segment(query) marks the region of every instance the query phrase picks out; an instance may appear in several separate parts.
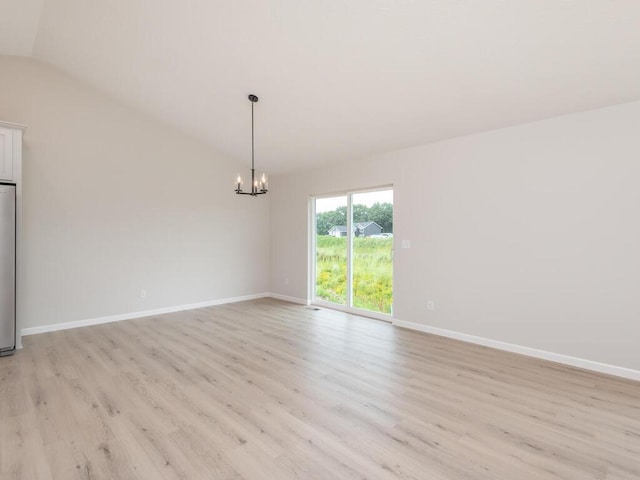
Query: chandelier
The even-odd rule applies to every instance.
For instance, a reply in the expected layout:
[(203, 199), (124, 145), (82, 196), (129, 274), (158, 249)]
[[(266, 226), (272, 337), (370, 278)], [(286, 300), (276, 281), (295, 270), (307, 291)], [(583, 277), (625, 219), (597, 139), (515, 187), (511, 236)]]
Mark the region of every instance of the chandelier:
[(251, 94), (247, 97), (251, 103), (251, 190), (246, 192), (242, 190), (243, 181), (239, 173), (237, 177), (235, 193), (241, 195), (247, 195), (254, 196), (266, 194), (268, 190), (268, 183), (266, 174), (263, 172), (260, 178), (256, 178), (254, 160), (254, 104), (258, 102), (258, 96)]

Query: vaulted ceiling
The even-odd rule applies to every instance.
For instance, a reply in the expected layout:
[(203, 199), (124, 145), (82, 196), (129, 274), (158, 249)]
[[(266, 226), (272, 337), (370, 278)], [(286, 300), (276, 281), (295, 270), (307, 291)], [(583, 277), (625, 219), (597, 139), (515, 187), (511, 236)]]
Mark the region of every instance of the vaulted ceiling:
[(64, 71), (117, 98), (197, 136), (227, 155), (249, 162), (250, 104), (245, 96), (253, 92), (261, 98), (256, 108), (256, 155), (258, 166), (276, 174), (399, 148), (593, 108), (640, 99), (640, 2), (621, 0), (306, 0), (189, 0), (0, 0), (0, 54), (31, 56)]

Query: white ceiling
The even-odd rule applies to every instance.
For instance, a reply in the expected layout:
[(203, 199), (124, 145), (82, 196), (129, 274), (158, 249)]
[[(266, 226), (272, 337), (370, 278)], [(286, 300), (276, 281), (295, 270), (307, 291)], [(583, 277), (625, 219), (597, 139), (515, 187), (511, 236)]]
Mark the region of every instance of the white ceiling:
[[(186, 0), (45, 0), (40, 14), (37, 0), (0, 0), (0, 53), (31, 55), (201, 138), (228, 155), (249, 163), (250, 142), (250, 104), (245, 95), (253, 92), (261, 98), (256, 107), (256, 167), (278, 174), (369, 154), (592, 108), (640, 99), (640, 2), (625, 0), (270, 0)], [(3, 17), (6, 10), (20, 17), (15, 23)], [(40, 17), (36, 41), (33, 36)], [(11, 24), (11, 35), (4, 29)]]

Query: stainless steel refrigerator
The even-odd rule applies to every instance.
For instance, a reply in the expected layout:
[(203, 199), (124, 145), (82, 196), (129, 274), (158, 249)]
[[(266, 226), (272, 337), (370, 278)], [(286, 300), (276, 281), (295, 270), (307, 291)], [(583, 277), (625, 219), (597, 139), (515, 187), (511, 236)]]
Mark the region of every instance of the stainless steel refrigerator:
[(14, 184), (0, 183), (0, 356), (10, 355), (15, 352), (16, 312), (16, 188)]

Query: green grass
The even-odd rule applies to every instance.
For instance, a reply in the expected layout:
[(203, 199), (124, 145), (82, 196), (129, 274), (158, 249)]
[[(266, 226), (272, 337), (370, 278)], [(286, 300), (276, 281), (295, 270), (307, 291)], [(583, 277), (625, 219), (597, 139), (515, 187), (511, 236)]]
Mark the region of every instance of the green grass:
[[(353, 307), (390, 314), (392, 307), (392, 278), (393, 274), (392, 263), (392, 256), (393, 238), (359, 238), (355, 237), (353, 244)], [(347, 238), (318, 235), (316, 245), (316, 297), (342, 305), (347, 304), (346, 268)]]

